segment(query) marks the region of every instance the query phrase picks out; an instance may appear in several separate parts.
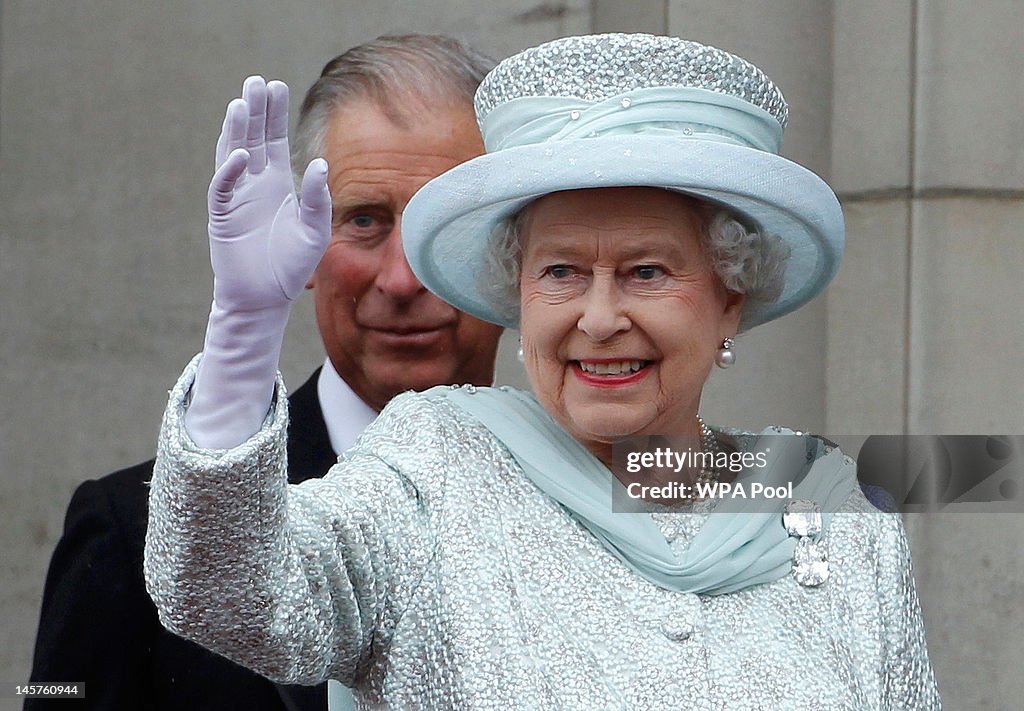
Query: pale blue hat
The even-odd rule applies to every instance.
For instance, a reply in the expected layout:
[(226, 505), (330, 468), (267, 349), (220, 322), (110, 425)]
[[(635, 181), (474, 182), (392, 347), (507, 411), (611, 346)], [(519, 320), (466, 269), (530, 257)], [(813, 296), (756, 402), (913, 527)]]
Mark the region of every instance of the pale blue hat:
[(518, 322), (505, 311), (498, 292), (486, 285), (487, 243), (502, 222), (532, 201), (548, 193), (581, 188), (652, 186), (678, 191), (727, 206), (762, 231), (780, 237), (790, 248), (782, 294), (773, 303), (751, 304), (743, 311), (744, 330), (791, 312), (818, 294), (836, 274), (843, 249), (844, 227), (840, 204), (830, 187), (818, 175), (778, 155), (788, 110), (779, 88), (756, 66), (724, 51), (682, 39), (640, 34), (606, 34), (563, 38), (526, 50), (501, 62), (487, 75), (476, 93), (475, 106), (487, 153), (452, 169), (424, 185), (406, 206), (402, 221), (403, 242), (410, 266), (423, 284), (446, 302), (478, 318), (516, 329)]

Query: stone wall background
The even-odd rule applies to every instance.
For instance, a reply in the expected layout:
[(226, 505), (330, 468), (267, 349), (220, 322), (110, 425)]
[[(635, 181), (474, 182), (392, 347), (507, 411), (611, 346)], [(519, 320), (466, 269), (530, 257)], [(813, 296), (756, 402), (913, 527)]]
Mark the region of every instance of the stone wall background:
[[(71, 493), (80, 482), (150, 457), (167, 388), (201, 342), (211, 287), (205, 239), (204, 197), (224, 105), (252, 72), (285, 80), (293, 89), (293, 108), (326, 60), (353, 44), (385, 32), (420, 31), (453, 33), (499, 58), (555, 36), (602, 31), (645, 31), (682, 35), (728, 49), (763, 67), (783, 88), (793, 109), (783, 153), (831, 181), (843, 201), (848, 223), (848, 255), (830, 292), (799, 312), (738, 339), (738, 366), (715, 376), (704, 397), (709, 420), (753, 427), (769, 422), (832, 433), (1024, 433), (1021, 290), (1024, 245), (1015, 228), (1024, 221), (1024, 30), (1015, 0), (716, 0), (483, 0), (294, 1), (285, 15), (278, 2), (255, 0), (239, 10), (186, 0), (144, 6), (121, 0), (0, 0), (0, 515), (0, 681), (27, 680), (44, 574)], [(947, 708), (1012, 708), (1024, 694), (1024, 676), (1010, 673), (1024, 655), (1024, 566), (1020, 561), (1024, 517), (1012, 514), (939, 513), (907, 516), (933, 659)], [(323, 358), (307, 298), (293, 316), (282, 365), (288, 382), (296, 386)], [(523, 383), (510, 336), (501, 354), (500, 379)]]

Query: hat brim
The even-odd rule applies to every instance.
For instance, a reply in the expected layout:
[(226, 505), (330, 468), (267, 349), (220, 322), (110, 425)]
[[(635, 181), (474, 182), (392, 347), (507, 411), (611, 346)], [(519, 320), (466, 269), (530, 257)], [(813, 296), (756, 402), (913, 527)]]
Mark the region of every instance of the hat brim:
[(461, 164), (425, 184), (408, 203), (402, 218), (403, 243), (410, 267), (426, 288), (454, 307), (481, 319), (515, 329), (519, 323), (505, 314), (495, 292), (485, 283), (487, 244), (499, 224), (532, 201), (549, 193), (576, 189), (645, 186), (674, 190), (729, 207), (764, 232), (778, 236), (790, 246), (782, 295), (774, 302), (744, 309), (741, 328), (747, 329), (791, 312), (818, 294), (836, 273), (843, 250), (844, 228), (841, 208), (831, 188), (814, 173), (776, 154), (718, 141), (660, 135), (622, 135), (549, 142), (515, 147), (490, 153)]

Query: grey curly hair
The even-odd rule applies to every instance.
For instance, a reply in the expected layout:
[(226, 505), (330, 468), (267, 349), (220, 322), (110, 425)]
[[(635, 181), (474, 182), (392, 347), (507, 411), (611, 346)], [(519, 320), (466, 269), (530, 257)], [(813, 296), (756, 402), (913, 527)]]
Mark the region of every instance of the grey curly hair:
[[(714, 271), (727, 290), (746, 295), (745, 310), (773, 303), (781, 294), (784, 286), (785, 264), (790, 255), (790, 248), (780, 237), (749, 228), (740, 217), (725, 207), (700, 201), (705, 247), (710, 254)], [(481, 286), (493, 295), (503, 317), (509, 322), (519, 321), (519, 286), (523, 230), (528, 212), (527, 206), (497, 225), (489, 242), (484, 269), (481, 274)], [(741, 320), (740, 331), (745, 330)]]

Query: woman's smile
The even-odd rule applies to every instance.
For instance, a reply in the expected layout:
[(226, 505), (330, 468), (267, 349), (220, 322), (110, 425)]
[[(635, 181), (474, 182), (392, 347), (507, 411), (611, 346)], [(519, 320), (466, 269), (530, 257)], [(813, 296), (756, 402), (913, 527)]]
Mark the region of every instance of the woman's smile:
[(613, 387), (623, 387), (637, 383), (643, 379), (649, 374), (652, 361), (637, 359), (619, 359), (605, 358), (569, 361), (572, 371), (580, 381), (591, 386), (604, 388)]

